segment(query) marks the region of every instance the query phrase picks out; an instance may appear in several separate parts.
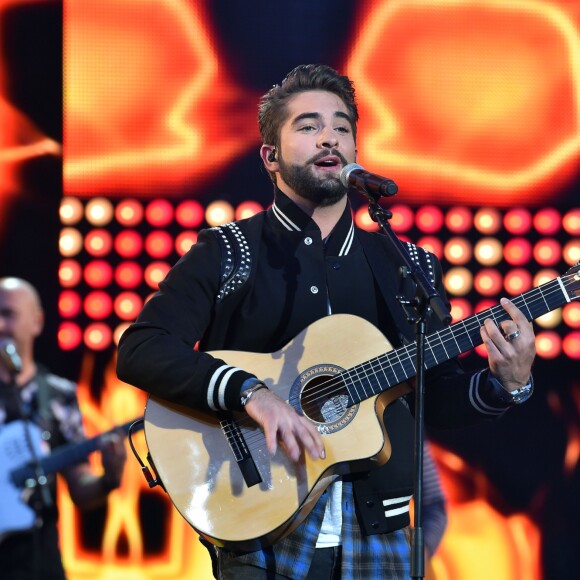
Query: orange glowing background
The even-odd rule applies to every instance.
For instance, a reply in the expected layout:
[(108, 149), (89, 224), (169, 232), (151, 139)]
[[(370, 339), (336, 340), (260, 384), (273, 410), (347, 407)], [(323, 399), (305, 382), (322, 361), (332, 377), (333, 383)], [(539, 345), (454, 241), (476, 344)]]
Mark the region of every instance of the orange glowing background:
[(113, 195), (130, 193), (144, 195), (179, 193), (192, 180), (206, 179), (218, 167), (226, 166), (237, 155), (257, 143), (258, 135), (253, 113), (257, 97), (236, 86), (227, 78), (211, 39), (202, 4), (182, 1), (150, 2), (85, 0), (65, 3), (66, 32), (65, 46), (69, 48), (64, 61), (67, 91), (65, 101), (65, 177), (67, 190), (71, 193), (91, 196), (98, 192)]
[[(355, 80), (361, 118), (358, 135), (359, 162), (369, 170), (394, 178), (399, 186), (398, 234), (456, 259), (465, 276), (459, 283), (479, 284), (477, 302), (457, 291), (455, 311), (470, 315), (489, 297), (492, 304), (505, 281), (495, 267), (513, 259), (497, 237), (506, 232), (502, 216), (513, 207), (529, 220), (543, 221), (542, 207), (557, 214), (551, 230), (529, 229), (519, 233), (535, 256), (515, 265), (534, 274), (545, 244), (578, 254), (580, 227), (559, 228), (563, 220), (578, 223), (577, 192), (580, 185), (580, 3), (576, 0), (343, 0), (339, 7), (331, 0), (241, 3), (236, 0), (0, 0), (0, 198), (1, 274), (16, 274), (42, 284), (49, 336), (39, 350), (79, 384), (79, 394), (89, 437), (143, 414), (144, 395), (114, 378), (114, 348), (106, 341), (122, 329), (107, 318), (83, 328), (81, 310), (93, 281), (118, 304), (123, 274), (137, 277), (131, 297), (140, 304), (156, 286), (143, 283), (146, 271), (164, 272), (170, 258), (146, 256), (141, 250), (123, 260), (109, 250), (90, 264), (58, 251), (65, 226), (76, 232), (81, 249), (94, 235), (82, 217), (89, 201), (100, 196), (117, 208), (134, 200), (141, 209), (160, 197), (171, 207), (193, 197), (200, 217), (177, 233), (173, 223), (153, 224), (159, 238), (166, 232), (194, 240), (200, 227), (213, 223), (209, 210), (216, 208), (228, 220), (245, 207), (265, 207), (271, 199), (271, 187), (258, 159), (257, 99), (292, 67), (303, 62), (327, 62)], [(568, 341), (572, 353), (580, 351), (575, 310), (568, 309), (568, 326), (577, 331), (561, 338), (557, 328), (544, 331), (545, 357), (535, 368), (540, 389), (533, 402), (494, 426), (453, 436), (433, 434), (435, 454), (448, 500), (449, 525), (429, 573), (430, 580), (560, 579), (562, 555), (553, 546), (574, 555), (578, 546), (567, 546), (580, 515), (569, 508), (577, 490), (580, 447), (580, 388), (574, 363), (553, 346)], [(112, 494), (105, 514), (87, 516), (76, 511), (63, 487), (59, 491), (61, 543), (70, 580), (122, 578), (211, 579), (208, 554), (160, 488), (149, 489), (131, 454), (121, 488)], [(63, 24), (62, 62), (53, 70), (44, 61), (45, 15), (60, 10)], [(79, 216), (48, 237), (38, 225), (54, 215), (62, 194), (78, 201)], [(97, 227), (112, 248), (124, 231), (145, 248), (148, 230), (138, 220), (131, 226), (112, 220)], [(470, 270), (471, 258), (479, 256), (478, 271), (485, 267), (485, 245), (496, 247), (484, 276)], [(56, 336), (76, 336), (75, 349), (55, 352)], [(62, 184), (43, 178), (55, 162), (62, 163)], [(549, 279), (571, 263), (556, 253)], [(57, 113), (46, 104), (58, 101), (63, 130), (50, 129)], [(147, 454), (143, 433), (134, 437), (142, 458)], [(90, 348), (79, 346), (89, 330), (96, 337)], [(363, 224), (369, 213), (359, 199), (357, 215)], [(31, 208), (41, 214), (25, 233)], [(29, 18), (35, 20), (35, 30), (22, 25)]]

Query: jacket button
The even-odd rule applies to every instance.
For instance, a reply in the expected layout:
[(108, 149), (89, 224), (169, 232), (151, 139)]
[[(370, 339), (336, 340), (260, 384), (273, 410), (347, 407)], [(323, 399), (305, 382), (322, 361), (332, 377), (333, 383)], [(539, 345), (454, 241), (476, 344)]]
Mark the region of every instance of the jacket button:
[(373, 507), (375, 502), (371, 499), (369, 499), (365, 502), (367, 507)]
[(375, 521), (373, 523), (372, 521), (371, 527), (374, 529), (378, 529), (379, 525), (379, 522)]
[(317, 294), (318, 292), (319, 291), (317, 286), (311, 286), (310, 290), (312, 294)]
[(339, 270), (341, 268), (341, 264), (338, 262), (334, 262), (332, 266), (334, 270)]
[(307, 237), (304, 239), (304, 243), (307, 245), (311, 245), (313, 242), (312, 238), (311, 237)]

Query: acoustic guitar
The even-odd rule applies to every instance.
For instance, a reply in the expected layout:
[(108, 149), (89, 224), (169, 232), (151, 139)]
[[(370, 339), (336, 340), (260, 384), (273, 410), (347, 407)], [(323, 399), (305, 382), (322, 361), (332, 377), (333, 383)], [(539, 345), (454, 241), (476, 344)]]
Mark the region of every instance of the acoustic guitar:
[[(253, 550), (269, 545), (292, 531), (303, 521), (325, 489), (342, 474), (371, 468), (389, 461), (391, 449), (386, 426), (382, 424), (383, 411), (394, 399), (410, 391), (410, 381), (416, 374), (416, 344), (394, 349), (378, 329), (363, 319), (348, 314), (338, 314), (323, 318), (309, 326), (278, 352), (266, 354), (217, 350), (211, 353), (229, 364), (253, 373), (298, 411), (314, 423), (324, 438), (326, 459), (313, 460), (306, 454), (295, 464), (279, 449), (273, 457), (268, 452), (262, 430), (244, 413), (215, 414), (178, 406), (152, 396), (147, 401), (145, 413), (145, 436), (152, 463), (159, 479), (178, 511), (197, 532), (213, 544), (235, 550)], [(504, 309), (498, 305), (453, 324), (426, 337), (426, 369), (432, 368), (481, 344), (480, 328), (489, 317), (498, 323), (509, 318)], [(512, 299), (530, 321), (579, 297), (580, 280), (578, 263), (564, 275)]]

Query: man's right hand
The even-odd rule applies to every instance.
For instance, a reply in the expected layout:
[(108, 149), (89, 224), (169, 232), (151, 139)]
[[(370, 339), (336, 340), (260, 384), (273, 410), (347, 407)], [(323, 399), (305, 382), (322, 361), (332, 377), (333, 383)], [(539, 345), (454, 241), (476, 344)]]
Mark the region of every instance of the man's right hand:
[(299, 415), (290, 404), (284, 401), (268, 389), (260, 389), (254, 393), (244, 408), (248, 415), (263, 429), (266, 439), (267, 448), (271, 454), (276, 453), (278, 442), (290, 459), (297, 462), (305, 449), (313, 459), (324, 458), (325, 452), (322, 437), (313, 424), (304, 417)]

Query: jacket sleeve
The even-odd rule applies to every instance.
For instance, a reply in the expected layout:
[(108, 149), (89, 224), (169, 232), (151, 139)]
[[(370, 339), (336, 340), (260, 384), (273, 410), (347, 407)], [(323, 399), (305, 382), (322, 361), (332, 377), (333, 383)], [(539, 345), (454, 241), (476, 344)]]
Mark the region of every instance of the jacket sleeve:
[(144, 390), (151, 394), (171, 402), (203, 410), (237, 410), (241, 408), (239, 395), (243, 382), (254, 375), (231, 366), (209, 354), (195, 350), (195, 346), (202, 338), (211, 321), (220, 282), (220, 250), (217, 239), (211, 230), (205, 230), (200, 233), (197, 243), (179, 260), (159, 286), (159, 291), (146, 303), (137, 319), (123, 334), (119, 343), (117, 362), (117, 374), (119, 379)]
[[(458, 358), (453, 358), (427, 371), (425, 377), (425, 422), (432, 428), (450, 428), (461, 427), (487, 420), (492, 420), (501, 416), (513, 405), (506, 403), (499, 392), (502, 387), (498, 387), (491, 379), (489, 369), (485, 368), (472, 372), (466, 372)], [(431, 263), (436, 290), (446, 303), (449, 304), (443, 283), (441, 264), (434, 255), (425, 253)], [(445, 327), (435, 315), (431, 315), (428, 328), (429, 335)], [(412, 412), (414, 410), (414, 394), (408, 397)]]

